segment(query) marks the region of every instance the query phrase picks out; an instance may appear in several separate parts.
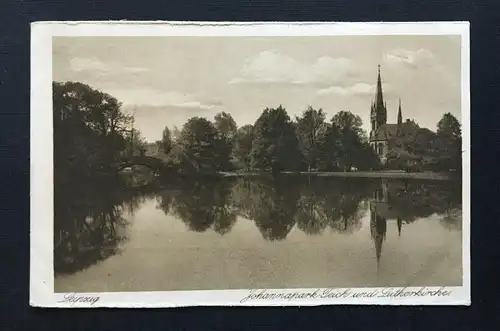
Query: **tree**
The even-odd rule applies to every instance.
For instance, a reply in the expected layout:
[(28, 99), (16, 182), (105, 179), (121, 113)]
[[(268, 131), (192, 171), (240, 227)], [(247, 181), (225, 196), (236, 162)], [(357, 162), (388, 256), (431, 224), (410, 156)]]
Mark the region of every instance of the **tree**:
[(217, 168), (216, 161), (218, 156), (217, 153), (217, 131), (213, 124), (204, 118), (196, 117), (192, 117), (184, 125), (180, 135), (179, 142), (185, 162), (182, 163), (189, 168), (193, 168), (197, 171), (215, 171)]
[(336, 125), (341, 132), (347, 132), (352, 131), (356, 136), (360, 138), (364, 138), (364, 133), (362, 129), (362, 121), (360, 117), (348, 111), (341, 111), (336, 114), (332, 118), (331, 122)]
[(327, 128), (325, 134), (323, 138), (320, 142), (318, 147), (319, 149), (319, 165), (320, 169), (329, 171), (336, 170), (340, 167), (340, 159), (342, 152), (341, 138), (341, 134), (339, 129), (336, 124), (327, 124)]
[(225, 112), (222, 112), (217, 114), (214, 118), (214, 123), (215, 127), (219, 133), (227, 139), (231, 141), (235, 136), (237, 131), (237, 125), (231, 115)]
[(172, 132), (172, 134), (171, 134), (173, 142), (175, 142), (179, 140), (181, 135), (181, 132), (177, 126), (174, 126)]
[(382, 166), (380, 160), (378, 156), (368, 142), (362, 141), (364, 142), (359, 142), (357, 149), (357, 154), (355, 157), (355, 165), (358, 170), (366, 171), (369, 170), (373, 171), (374, 170), (380, 170)]
[(297, 170), (301, 160), (297, 139), (295, 135), (294, 128), (286, 111), (281, 105), (276, 109), (266, 108), (255, 123), (254, 127), (252, 144), (251, 161), (253, 167), (264, 170), (270, 170), (277, 172), (285, 169), (290, 170)]
[(325, 122), (325, 114), (322, 109), (316, 110), (310, 107), (305, 111), (303, 112), (302, 116), (296, 118), (296, 132), (299, 143), (300, 150), (308, 165), (308, 170), (316, 168), (320, 157), (320, 148), (322, 141), (325, 137), (327, 126)]
[(169, 154), (172, 148), (172, 140), (171, 133), (168, 127), (165, 127), (162, 133), (162, 149), (164, 153), (165, 154)]
[(446, 113), (440, 120), (437, 125), (437, 134), (442, 137), (447, 137), (454, 140), (458, 140), (461, 139), (461, 125), (457, 118), (450, 113)]
[(445, 113), (437, 125), (437, 135), (439, 140), (440, 156), (438, 163), (443, 170), (454, 169), (461, 171), (462, 165), (462, 147), (461, 124), (451, 113)]
[(214, 125), (218, 133), (217, 136), (217, 158), (216, 162), (220, 170), (230, 170), (232, 167), (230, 163), (231, 155), (233, 147), (234, 140), (237, 132), (237, 127), (236, 123), (230, 114), (224, 113), (226, 112), (221, 112), (214, 117)]
[(435, 133), (428, 129), (424, 128), (419, 128), (414, 135), (405, 136), (403, 139), (403, 148), (410, 153), (419, 156), (430, 156), (433, 154), (437, 136)]
[(364, 143), (366, 142), (366, 138), (362, 128), (362, 121), (360, 117), (347, 111), (341, 111), (332, 117), (331, 123), (338, 128), (340, 139), (340, 147), (339, 164), (345, 171), (349, 171), (353, 166), (360, 165), (365, 161), (360, 158), (360, 149), (364, 149)]
[(251, 161), (250, 154), (252, 150), (253, 130), (253, 125), (246, 125), (241, 127), (237, 131), (233, 148), (234, 154), (237, 159), (241, 162), (248, 168), (251, 166)]
[(127, 142), (127, 138), (132, 117), (120, 112), (121, 103), (111, 96), (82, 83), (72, 82), (61, 83), (53, 82), (53, 113), (55, 166), (56, 170), (55, 176), (56, 181), (63, 180), (80, 180), (84, 181), (99, 174), (105, 174), (110, 165), (115, 161), (125, 149)]
[(129, 135), (128, 136), (126, 143), (126, 149), (132, 152), (132, 155), (140, 155), (144, 154), (147, 149), (147, 145), (148, 145), (146, 140), (142, 135), (140, 131), (136, 129), (132, 129)]

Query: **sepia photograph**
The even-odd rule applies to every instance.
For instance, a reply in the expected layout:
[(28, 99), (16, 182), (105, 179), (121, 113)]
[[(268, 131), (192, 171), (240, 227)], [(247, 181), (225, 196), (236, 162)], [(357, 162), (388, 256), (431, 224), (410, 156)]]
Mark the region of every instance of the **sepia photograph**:
[[(32, 81), (41, 101), (32, 100), (32, 117), (45, 118), (34, 124), (45, 129), (32, 130), (32, 145), (45, 143), (46, 156), (32, 157), (32, 180), (38, 173), (38, 184), (32, 187), (32, 205), (48, 208), (41, 219), (32, 219), (32, 274), (39, 265), (47, 279), (32, 275), (32, 296), (46, 306), (167, 306), (213, 304), (285, 305), (358, 303), (362, 300), (379, 304), (469, 303), (469, 240), (468, 163), (468, 24), (450, 23), (434, 28), (433, 23), (417, 24), (366, 24), (365, 33), (354, 24), (318, 24), (316, 29), (298, 24), (295, 28), (272, 25), (243, 25), (233, 34), (230, 25), (193, 27), (194, 33), (181, 24), (149, 25), (160, 32), (127, 34), (135, 24), (101, 24), (102, 30), (60, 24), (52, 31), (45, 29), (43, 53), (50, 56), (39, 68), (47, 77)], [(117, 28), (106, 35), (106, 26)]]

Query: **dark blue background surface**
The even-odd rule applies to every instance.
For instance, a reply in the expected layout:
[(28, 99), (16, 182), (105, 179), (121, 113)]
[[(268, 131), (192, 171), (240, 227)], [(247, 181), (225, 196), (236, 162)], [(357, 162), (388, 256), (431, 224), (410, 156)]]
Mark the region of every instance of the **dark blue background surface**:
[[(498, 156), (500, 148), (499, 114), (500, 110), (500, 1), (442, 0), (423, 1), (327, 0), (321, 1), (237, 0), (215, 1), (78, 1), (60, 0), (44, 1), (0, 0), (0, 254), (2, 263), (0, 267), (0, 330), (149, 330), (153, 329), (176, 330), (236, 330), (259, 329), (310, 330), (418, 330), (500, 330), (499, 291), (497, 269), (499, 261), (500, 232), (499, 193)], [(141, 310), (96, 309), (92, 310), (66, 310), (30, 308), (28, 302), (29, 265), (29, 158), (30, 22), (46, 20), (115, 20), (119, 19), (141, 20), (254, 21), (407, 21), (462, 20), (471, 22), (471, 94), (472, 156), (472, 307), (464, 307), (400, 307), (247, 308), (205, 308)]]

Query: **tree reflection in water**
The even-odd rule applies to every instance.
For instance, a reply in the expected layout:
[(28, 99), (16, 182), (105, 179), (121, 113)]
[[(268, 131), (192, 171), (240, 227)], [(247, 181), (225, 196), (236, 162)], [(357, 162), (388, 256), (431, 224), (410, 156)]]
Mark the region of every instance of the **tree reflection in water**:
[(77, 190), (73, 190), (74, 186), (55, 185), (54, 220), (54, 270), (56, 274), (72, 273), (86, 268), (117, 253), (119, 243), (126, 239), (125, 231), (126, 221), (123, 215), (124, 211), (133, 214), (151, 193), (139, 190), (131, 191), (124, 188), (118, 181), (109, 180), (96, 184), (87, 185), (80, 183)]
[(294, 216), (297, 209), (297, 201), (300, 196), (298, 190), (290, 190), (287, 182), (280, 178), (273, 180), (257, 182), (258, 189), (254, 189), (250, 192), (258, 192), (260, 196), (251, 198), (252, 203), (247, 213), (254, 222), (264, 238), (268, 240), (284, 240), (295, 224), (295, 220)]
[(118, 253), (119, 243), (126, 239), (124, 213), (133, 214), (147, 201), (156, 197), (157, 207), (164, 212), (182, 220), (190, 231), (203, 232), (210, 229), (221, 235), (229, 233), (236, 222), (238, 216), (252, 220), (264, 238), (269, 241), (284, 240), (295, 226), (308, 235), (319, 235), (327, 230), (345, 234), (352, 234), (361, 228), (362, 217), (368, 212), (370, 216), (372, 238), (375, 243), (377, 256), (379, 260), (387, 228), (387, 221), (394, 219), (400, 233), (405, 225), (437, 213), (442, 226), (454, 231), (461, 230), (461, 183), (404, 181), (400, 180), (374, 180), (329, 178), (319, 177), (279, 176), (273, 179), (258, 178), (233, 180), (225, 179), (206, 181), (180, 181), (160, 190), (154, 188), (130, 190), (115, 181), (102, 182), (94, 186), (78, 184), (79, 190), (74, 190), (74, 186), (55, 186), (54, 265), (56, 273), (70, 273), (78, 271)]
[(298, 204), (298, 210), (295, 217), (297, 221), (298, 228), (308, 234), (313, 235), (321, 234), (327, 228), (336, 232), (347, 233), (352, 233), (360, 229), (362, 214), (367, 205), (362, 202), (367, 196), (367, 183), (357, 180), (346, 180), (326, 181), (326, 183), (324, 178), (312, 177), (303, 181), (300, 191), (300, 196)]
[(211, 228), (216, 232), (222, 235), (229, 232), (236, 221), (236, 215), (232, 210), (230, 202), (231, 183), (226, 181), (207, 181), (205, 182), (185, 181), (179, 189), (172, 188), (161, 191), (158, 197), (158, 207), (166, 214), (170, 213), (179, 218), (187, 225), (190, 230), (198, 232), (203, 232)]

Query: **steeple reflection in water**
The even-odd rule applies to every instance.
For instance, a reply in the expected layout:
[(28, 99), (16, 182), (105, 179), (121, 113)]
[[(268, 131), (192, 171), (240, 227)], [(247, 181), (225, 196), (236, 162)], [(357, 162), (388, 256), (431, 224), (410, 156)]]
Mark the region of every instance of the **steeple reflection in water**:
[[(365, 234), (363, 228), (364, 220), (369, 220), (369, 231), (378, 268), (388, 268), (383, 262), (390, 252), (384, 252), (383, 245), (392, 229), (402, 236), (401, 231), (408, 225), (437, 213), (441, 225), (449, 231), (459, 231), (461, 219), (460, 206), (461, 191), (449, 183), (406, 181), (392, 181), (285, 176), (274, 178), (262, 178), (201, 181), (180, 181), (161, 188), (151, 188), (147, 190), (126, 190), (119, 186), (106, 185), (107, 189), (93, 187), (83, 191), (57, 195), (56, 208), (54, 263), (56, 274), (72, 274), (90, 268), (116, 254), (127, 245), (125, 240), (135, 241), (129, 230), (134, 224), (147, 221), (141, 216), (129, 217), (134, 214), (139, 215), (142, 208), (153, 200), (166, 219), (184, 223), (186, 232), (212, 233), (223, 238), (230, 237), (232, 231), (249, 231), (247, 225), (238, 228), (238, 222), (252, 225), (260, 234), (260, 239), (270, 243), (278, 242), (304, 240), (308, 237), (318, 244), (328, 240), (329, 244), (323, 253), (328, 255), (335, 251), (342, 236), (352, 236), (352, 244), (362, 239), (356, 233)], [(412, 236), (409, 226), (403, 237)], [(120, 258), (126, 258), (126, 250)], [(190, 246), (197, 245), (195, 240)]]
[[(383, 245), (386, 239), (388, 223), (395, 220), (399, 238), (404, 224), (408, 224), (413, 222), (418, 218), (423, 218), (435, 214), (445, 215), (444, 219), (454, 210), (460, 207), (460, 188), (456, 186), (441, 185), (437, 183), (425, 183), (421, 182), (380, 180), (379, 185), (374, 188), (372, 198), (370, 202), (370, 221), (371, 237), (374, 242), (377, 265), (377, 274), (379, 271)], [(454, 222), (461, 222), (461, 217), (460, 220)]]

